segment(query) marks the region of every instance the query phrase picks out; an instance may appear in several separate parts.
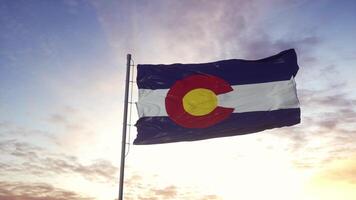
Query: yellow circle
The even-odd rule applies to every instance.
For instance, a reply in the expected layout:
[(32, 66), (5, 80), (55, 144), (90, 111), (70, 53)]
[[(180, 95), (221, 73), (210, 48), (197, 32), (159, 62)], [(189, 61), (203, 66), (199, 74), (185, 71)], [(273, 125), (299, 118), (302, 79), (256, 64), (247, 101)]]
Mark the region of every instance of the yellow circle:
[(201, 88), (197, 88), (192, 90), (186, 94), (183, 98), (183, 106), (185, 110), (185, 111), (194, 116), (202, 116), (208, 114), (214, 110), (217, 106), (218, 100), (216, 94), (212, 91), (208, 89)]

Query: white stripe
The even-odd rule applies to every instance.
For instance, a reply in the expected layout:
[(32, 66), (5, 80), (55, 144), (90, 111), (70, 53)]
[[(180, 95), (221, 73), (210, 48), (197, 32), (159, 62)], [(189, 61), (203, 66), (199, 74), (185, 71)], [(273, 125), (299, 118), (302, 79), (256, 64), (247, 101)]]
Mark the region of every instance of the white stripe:
[(165, 99), (167, 92), (168, 94), (168, 89), (159, 89), (155, 90), (145, 89), (139, 89), (139, 99), (137, 103), (137, 108), (139, 117), (152, 116), (168, 116), (168, 115), (165, 108)]
[[(296, 92), (296, 85), (294, 80), (292, 77), (291, 80), (264, 83), (241, 85), (232, 85), (233, 91), (225, 94), (218, 95), (218, 105), (223, 107), (234, 108), (234, 113), (261, 111), (266, 111), (290, 108), (299, 108), (299, 103)], [(139, 101), (137, 102), (137, 106), (139, 117), (162, 116), (168, 116), (165, 107), (165, 99), (168, 89), (159, 89), (155, 90), (145, 89), (139, 89)]]

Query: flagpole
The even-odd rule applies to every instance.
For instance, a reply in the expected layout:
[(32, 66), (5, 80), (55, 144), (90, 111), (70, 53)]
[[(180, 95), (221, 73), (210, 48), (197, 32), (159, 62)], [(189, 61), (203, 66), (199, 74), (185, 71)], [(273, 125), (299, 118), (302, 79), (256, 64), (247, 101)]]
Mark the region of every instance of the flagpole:
[(118, 200), (123, 200), (123, 196), (124, 178), (125, 158), (126, 144), (126, 139), (127, 123), (128, 103), (129, 93), (130, 73), (131, 58), (131, 54), (127, 54), (127, 61), (126, 72), (125, 91), (124, 107), (123, 122), (122, 137), (121, 152), (121, 156), (120, 171), (119, 190), (119, 195)]

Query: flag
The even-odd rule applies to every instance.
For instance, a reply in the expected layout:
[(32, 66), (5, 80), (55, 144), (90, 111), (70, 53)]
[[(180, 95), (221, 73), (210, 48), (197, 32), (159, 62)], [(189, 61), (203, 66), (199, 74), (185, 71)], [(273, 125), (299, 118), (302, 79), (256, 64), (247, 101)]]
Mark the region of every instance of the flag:
[(192, 64), (181, 64), (159, 65), (143, 64), (137, 66), (137, 83), (139, 91), (139, 98), (137, 104), (139, 118), (136, 124), (138, 134), (133, 144), (154, 144), (184, 141), (190, 141), (246, 134), (286, 126), (290, 126), (300, 123), (300, 109), (296, 89), (295, 77), (299, 68), (297, 62), (297, 56), (293, 48), (270, 57), (258, 60), (252, 60), (232, 59), (208, 63)]

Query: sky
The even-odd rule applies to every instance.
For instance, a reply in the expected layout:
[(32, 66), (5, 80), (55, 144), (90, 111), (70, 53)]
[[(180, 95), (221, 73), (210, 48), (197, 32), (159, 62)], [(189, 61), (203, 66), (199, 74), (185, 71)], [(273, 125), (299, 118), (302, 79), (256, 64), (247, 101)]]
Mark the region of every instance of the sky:
[[(356, 98), (354, 73), (356, 68), (356, 48), (354, 44), (356, 32), (356, 1), (350, 0), (333, 1), (329, 0), (223, 0), (219, 1), (207, 0), (110, 0), (106, 1), (84, 0), (0, 0), (0, 199), (13, 200), (113, 200), (117, 198), (119, 174), (126, 54), (131, 53), (135, 64), (201, 63), (234, 58), (247, 59), (260, 59), (293, 47), (297, 52), (300, 69), (296, 78), (302, 121), (296, 126), (270, 130), (247, 135), (190, 142), (142, 146), (129, 145), (129, 152), (126, 158), (124, 195), (126, 200), (161, 200), (165, 199), (232, 200), (240, 199), (255, 200), (266, 199), (315, 200), (356, 200)], [(128, 140), (132, 142), (136, 134), (135, 127), (131, 126)], [(132, 108), (131, 125), (137, 120), (136, 109)], [(133, 101), (137, 101), (137, 89), (134, 85), (132, 96)]]

